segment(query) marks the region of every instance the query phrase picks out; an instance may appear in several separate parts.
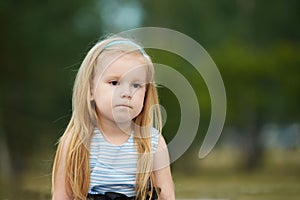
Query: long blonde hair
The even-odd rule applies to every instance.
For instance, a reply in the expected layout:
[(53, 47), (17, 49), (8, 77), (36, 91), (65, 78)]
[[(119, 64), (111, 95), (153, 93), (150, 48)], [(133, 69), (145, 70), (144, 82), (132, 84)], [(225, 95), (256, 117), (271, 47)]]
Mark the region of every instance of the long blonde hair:
[(68, 125), (62, 137), (60, 138), (53, 166), (52, 185), (52, 193), (55, 189), (55, 182), (57, 178), (57, 171), (59, 166), (64, 161), (65, 169), (65, 182), (68, 187), (67, 192), (76, 200), (86, 199), (89, 188), (90, 180), (89, 146), (95, 126), (97, 126), (97, 116), (95, 108), (91, 102), (91, 93), (92, 87), (97, 71), (97, 67), (103, 60), (112, 55), (128, 53), (134, 51), (143, 56), (148, 68), (148, 82), (145, 95), (144, 106), (140, 114), (133, 120), (136, 125), (134, 139), (139, 157), (137, 164), (136, 185), (136, 193), (137, 199), (143, 200), (147, 197), (149, 184), (151, 189), (150, 196), (153, 192), (152, 157), (151, 149), (152, 149), (150, 133), (150, 128), (144, 128), (151, 126), (155, 127), (161, 134), (161, 116), (157, 91), (153, 81), (154, 71), (153, 64), (148, 56), (138, 46), (130, 45), (114, 45), (108, 48), (105, 46), (113, 41), (131, 41), (127, 39), (118, 37), (110, 37), (94, 45), (87, 54), (81, 65), (77, 74), (73, 90), (72, 105), (72, 116)]

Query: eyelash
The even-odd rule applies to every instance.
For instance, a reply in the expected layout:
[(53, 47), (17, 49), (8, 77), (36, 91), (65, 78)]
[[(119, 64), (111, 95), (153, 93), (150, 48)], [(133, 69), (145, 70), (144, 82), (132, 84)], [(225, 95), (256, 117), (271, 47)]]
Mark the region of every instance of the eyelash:
[[(113, 80), (115, 81), (109, 81), (108, 83), (113, 86), (116, 86), (120, 84), (119, 81)], [(141, 88), (142, 86), (142, 84), (138, 83), (134, 83), (131, 85), (135, 88)]]
[(134, 83), (132, 84), (134, 88), (141, 88), (142, 86), (142, 85), (138, 83)]
[(109, 81), (109, 84), (114, 86), (119, 85), (119, 82), (114, 80), (115, 81)]

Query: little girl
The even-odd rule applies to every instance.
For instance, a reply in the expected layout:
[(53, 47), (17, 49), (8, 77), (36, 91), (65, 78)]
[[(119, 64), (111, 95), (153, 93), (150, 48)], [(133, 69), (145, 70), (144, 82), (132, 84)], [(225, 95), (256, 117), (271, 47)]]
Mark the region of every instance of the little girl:
[(161, 132), (161, 118), (157, 93), (153, 80), (154, 72), (153, 64), (148, 56), (140, 46), (128, 39), (117, 37), (111, 37), (96, 44), (87, 54), (81, 65), (76, 78), (73, 91), (73, 113), (67, 128), (60, 140), (54, 162), (52, 184), (53, 199), (58, 200), (73, 199), (77, 200), (90, 199), (136, 199), (140, 200), (157, 199), (175, 199), (173, 183), (170, 170), (168, 153), (166, 144)]

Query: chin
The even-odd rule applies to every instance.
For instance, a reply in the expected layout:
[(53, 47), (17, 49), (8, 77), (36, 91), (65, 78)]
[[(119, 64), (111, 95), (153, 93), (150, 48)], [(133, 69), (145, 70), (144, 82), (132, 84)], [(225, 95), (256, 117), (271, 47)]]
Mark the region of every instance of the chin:
[(130, 122), (136, 117), (131, 115), (133, 114), (129, 112), (117, 112), (113, 114), (113, 118), (116, 123), (119, 124), (125, 124)]
[(132, 120), (132, 118), (127, 116), (126, 117), (124, 116), (116, 116), (115, 115), (114, 120), (116, 123), (121, 125), (122, 124), (126, 124), (131, 122)]

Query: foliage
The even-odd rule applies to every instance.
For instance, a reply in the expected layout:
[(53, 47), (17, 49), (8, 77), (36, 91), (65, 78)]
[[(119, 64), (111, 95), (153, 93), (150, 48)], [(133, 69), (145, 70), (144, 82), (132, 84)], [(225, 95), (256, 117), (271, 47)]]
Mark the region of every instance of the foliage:
[[(174, 29), (182, 32), (192, 37), (205, 47), (215, 61), (223, 77), (228, 97), (227, 125), (241, 126), (245, 129), (256, 126), (253, 119), (259, 119), (258, 127), (267, 122), (288, 123), (299, 123), (300, 115), (297, 108), (300, 98), (300, 90), (299, 67), (300, 61), (299, 52), (300, 32), (299, 19), (300, 1), (268, 0), (264, 1), (246, 0), (233, 1), (223, 0), (207, 0), (201, 1), (187, 0), (183, 2), (153, 0), (141, 2), (145, 26), (156, 26)], [(12, 165), (15, 172), (21, 171), (29, 165), (27, 158), (36, 151), (45, 148), (53, 150), (56, 140), (63, 131), (70, 116), (71, 106), (70, 100), (74, 76), (86, 51), (99, 37), (110, 31), (102, 28), (101, 15), (96, 8), (110, 1), (87, 1), (77, 0), (70, 2), (54, 0), (50, 1), (14, 1), (2, 0), (0, 4), (0, 19), (1, 25), (0, 40), (1, 44), (0, 103), (0, 139), (7, 144)], [(209, 98), (202, 80), (187, 70), (184, 75), (188, 76), (193, 86), (205, 92), (197, 95), (204, 112), (204, 119), (209, 117)], [(164, 97), (163, 103), (167, 104), (173, 97), (162, 90)], [(162, 58), (161, 62), (173, 64), (169, 60)], [(4, 153), (0, 151), (1, 159)], [(170, 130), (175, 129), (169, 125)]]

